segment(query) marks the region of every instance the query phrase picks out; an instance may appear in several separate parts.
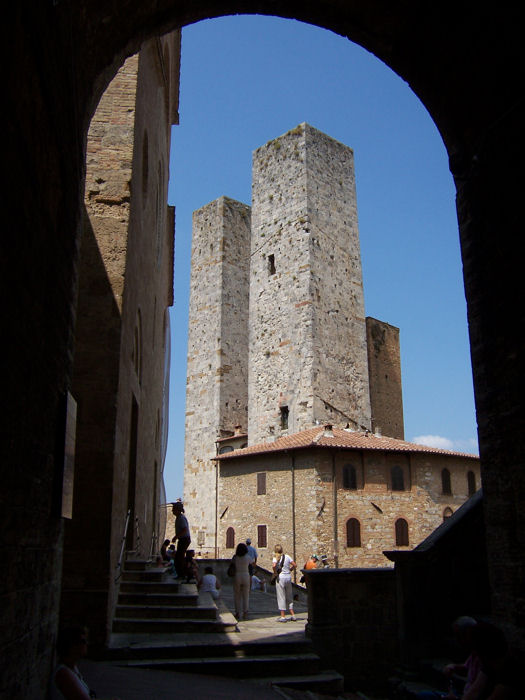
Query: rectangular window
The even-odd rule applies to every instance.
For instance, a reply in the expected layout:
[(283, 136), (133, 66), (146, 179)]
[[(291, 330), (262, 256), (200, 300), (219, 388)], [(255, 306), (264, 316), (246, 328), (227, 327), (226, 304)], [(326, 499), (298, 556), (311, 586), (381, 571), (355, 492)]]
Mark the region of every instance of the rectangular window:
[(267, 546), (267, 526), (265, 525), (258, 525), (257, 527), (258, 539), (258, 547), (261, 548), (266, 548)]
[(264, 472), (259, 472), (261, 473), (257, 473), (257, 495), (265, 495), (266, 493), (266, 473)]
[(268, 256), (268, 274), (273, 276), (276, 272), (275, 262), (275, 258), (273, 254), (269, 255)]
[(288, 406), (281, 406), (280, 408), (281, 430), (286, 430), (288, 429), (289, 419), (289, 410)]

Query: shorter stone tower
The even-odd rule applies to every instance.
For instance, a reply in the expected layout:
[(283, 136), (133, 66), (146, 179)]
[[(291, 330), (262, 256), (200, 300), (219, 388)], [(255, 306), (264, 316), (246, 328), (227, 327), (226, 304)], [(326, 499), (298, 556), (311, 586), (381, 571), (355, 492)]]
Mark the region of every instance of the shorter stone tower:
[(366, 322), (369, 382), (373, 432), (402, 440), (404, 439), (404, 427), (400, 353), (399, 328), (371, 317), (367, 317)]
[(215, 547), (216, 517), (216, 444), (217, 439), (234, 432), (236, 426), (247, 429), (248, 378), (247, 373), (248, 351), (248, 282), (250, 226), (250, 207), (225, 197), (221, 197), (195, 212), (193, 216), (193, 236), (191, 262), (190, 307), (186, 401), (184, 493), (186, 511), (191, 527), (194, 546), (204, 552), (213, 553)]

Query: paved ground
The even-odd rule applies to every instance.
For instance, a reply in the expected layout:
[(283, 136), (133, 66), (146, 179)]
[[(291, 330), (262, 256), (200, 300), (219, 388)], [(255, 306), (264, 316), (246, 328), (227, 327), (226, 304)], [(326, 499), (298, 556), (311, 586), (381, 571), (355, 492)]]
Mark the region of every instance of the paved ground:
[[(283, 694), (279, 689), (251, 684), (250, 682), (210, 676), (161, 671), (130, 669), (113, 666), (107, 663), (84, 660), (81, 669), (90, 685), (96, 690), (99, 698), (118, 697), (122, 700), (174, 700), (181, 697), (190, 700), (224, 699), (257, 700), (282, 700)], [(238, 622), (236, 632), (220, 634), (169, 634), (169, 644), (175, 646), (183, 646), (195, 644), (237, 644), (248, 641), (262, 641), (304, 639), (304, 626), (307, 621), (307, 610), (304, 604), (296, 602), (295, 607), (297, 621), (284, 623), (276, 622), (279, 615), (274, 588), (267, 592), (257, 591), (251, 592), (249, 620)], [(137, 643), (155, 645), (163, 637), (151, 635), (122, 635), (113, 635), (113, 642), (120, 647)], [(233, 590), (229, 582), (223, 586), (218, 606), (222, 615), (230, 615), (233, 608)]]

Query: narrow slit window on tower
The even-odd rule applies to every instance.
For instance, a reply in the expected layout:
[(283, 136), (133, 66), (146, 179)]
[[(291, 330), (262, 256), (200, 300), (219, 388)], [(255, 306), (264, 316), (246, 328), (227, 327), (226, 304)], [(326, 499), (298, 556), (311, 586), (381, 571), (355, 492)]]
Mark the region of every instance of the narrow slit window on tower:
[(269, 275), (274, 275), (276, 272), (275, 262), (275, 258), (273, 254), (269, 254), (271, 255), (268, 255), (268, 271)]
[(281, 429), (284, 430), (288, 429), (289, 419), (289, 410), (288, 406), (281, 406), (280, 409), (280, 415)]

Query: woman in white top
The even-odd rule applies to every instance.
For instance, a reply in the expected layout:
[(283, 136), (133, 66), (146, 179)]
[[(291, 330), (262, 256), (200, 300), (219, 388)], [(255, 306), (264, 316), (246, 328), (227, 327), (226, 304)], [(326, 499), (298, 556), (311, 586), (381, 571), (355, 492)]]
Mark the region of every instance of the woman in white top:
[(277, 602), (280, 612), (280, 616), (277, 620), (280, 622), (287, 622), (286, 613), (287, 606), (290, 612), (290, 621), (296, 621), (293, 605), (293, 597), (291, 577), (291, 572), (296, 568), (296, 564), (289, 555), (284, 554), (281, 545), (276, 545), (274, 549), (273, 566), (274, 572), (279, 574), (276, 583)]
[(246, 620), (248, 615), (250, 586), (250, 579), (249, 566), (252, 561), (246, 543), (239, 543), (236, 549), (236, 553), (232, 559), (232, 561), (235, 565), (234, 589), (235, 615), (239, 621), (242, 619)]

